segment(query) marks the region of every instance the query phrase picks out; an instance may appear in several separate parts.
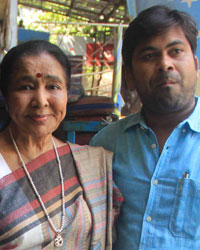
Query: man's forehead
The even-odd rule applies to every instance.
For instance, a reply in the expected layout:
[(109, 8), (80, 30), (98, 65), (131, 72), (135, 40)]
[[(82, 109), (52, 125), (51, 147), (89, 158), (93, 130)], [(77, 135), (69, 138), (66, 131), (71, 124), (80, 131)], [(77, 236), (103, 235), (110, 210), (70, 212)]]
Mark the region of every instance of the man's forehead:
[(190, 45), (189, 42), (186, 37), (184, 32), (183, 31), (180, 27), (174, 27), (170, 29), (162, 33), (163, 34), (156, 35), (139, 43), (137, 47), (136, 45), (135, 51), (139, 51), (143, 50), (160, 48), (164, 47), (168, 47), (179, 44), (185, 44)]

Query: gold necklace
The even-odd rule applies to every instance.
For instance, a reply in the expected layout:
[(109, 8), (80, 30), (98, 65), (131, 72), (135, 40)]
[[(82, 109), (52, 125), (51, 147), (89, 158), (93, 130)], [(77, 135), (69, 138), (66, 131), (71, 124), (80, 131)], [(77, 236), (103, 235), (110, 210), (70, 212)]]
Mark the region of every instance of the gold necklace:
[(61, 164), (54, 139), (52, 136), (52, 141), (58, 165), (61, 182), (61, 187), (62, 207), (62, 212), (61, 225), (59, 229), (56, 228), (52, 220), (49, 215), (45, 206), (37, 189), (30, 175), (22, 157), (20, 153), (17, 145), (14, 138), (11, 130), (9, 126), (9, 131), (11, 139), (16, 151), (19, 158), (22, 166), (34, 191), (38, 199), (50, 225), (56, 234), (55, 238), (54, 239), (54, 245), (57, 247), (61, 247), (63, 244), (63, 239), (61, 235), (61, 231), (62, 232), (64, 227), (65, 211), (65, 205), (64, 186), (64, 181)]

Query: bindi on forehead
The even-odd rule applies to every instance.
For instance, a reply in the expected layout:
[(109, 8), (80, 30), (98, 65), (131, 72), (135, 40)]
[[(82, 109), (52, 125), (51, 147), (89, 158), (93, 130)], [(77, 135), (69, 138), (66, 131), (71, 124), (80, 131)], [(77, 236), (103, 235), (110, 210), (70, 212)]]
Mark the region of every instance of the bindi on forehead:
[(36, 77), (39, 78), (43, 77), (42, 76), (42, 73), (36, 73)]

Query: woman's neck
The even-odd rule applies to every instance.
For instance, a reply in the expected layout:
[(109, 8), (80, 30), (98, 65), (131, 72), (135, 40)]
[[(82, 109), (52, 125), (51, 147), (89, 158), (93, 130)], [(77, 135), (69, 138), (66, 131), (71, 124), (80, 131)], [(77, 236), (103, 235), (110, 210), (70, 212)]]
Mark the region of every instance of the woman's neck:
[[(25, 162), (28, 162), (35, 158), (41, 154), (51, 149), (53, 149), (52, 139), (52, 135), (50, 134), (48, 134), (42, 137), (36, 137), (29, 134), (23, 133), (24, 132), (15, 131), (11, 125), (5, 131), (10, 139), (12, 142), (10, 132), (10, 130), (12, 134), (16, 144)], [(15, 145), (10, 145), (12, 146), (15, 151), (14, 146)]]

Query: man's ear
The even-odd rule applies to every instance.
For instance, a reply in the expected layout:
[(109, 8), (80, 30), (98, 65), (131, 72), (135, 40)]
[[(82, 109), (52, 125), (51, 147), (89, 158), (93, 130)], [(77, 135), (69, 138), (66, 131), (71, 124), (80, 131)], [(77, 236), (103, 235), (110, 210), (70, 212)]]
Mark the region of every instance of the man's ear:
[(194, 57), (195, 66), (198, 72), (199, 66), (199, 62), (197, 56)]
[(125, 67), (125, 81), (126, 79), (127, 87), (130, 89), (128, 90), (134, 91), (135, 89), (134, 83), (134, 79), (133, 70), (131, 68), (127, 67)]

